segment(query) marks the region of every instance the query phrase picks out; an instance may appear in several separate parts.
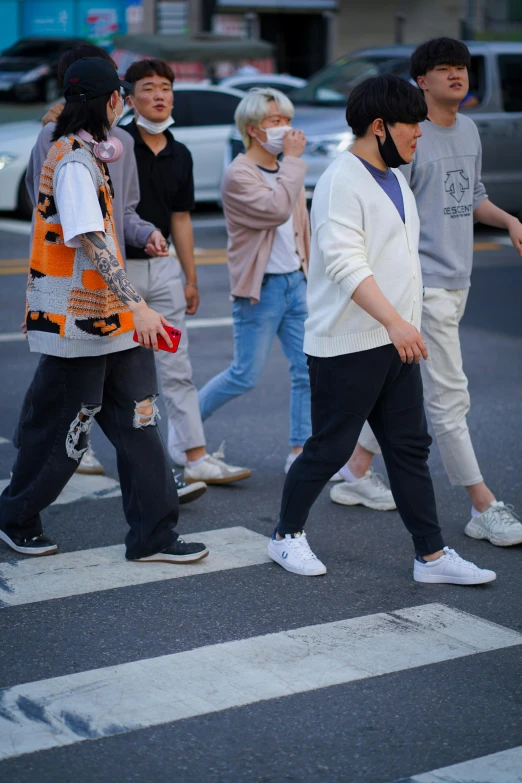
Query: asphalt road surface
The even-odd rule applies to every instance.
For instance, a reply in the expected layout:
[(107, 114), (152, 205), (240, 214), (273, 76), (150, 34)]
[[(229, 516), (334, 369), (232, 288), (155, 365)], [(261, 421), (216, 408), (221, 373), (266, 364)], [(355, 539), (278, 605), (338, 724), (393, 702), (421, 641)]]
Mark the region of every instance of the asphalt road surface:
[[(104, 480), (73, 480), (61, 500), (43, 513), (45, 529), (60, 545), (60, 555), (30, 561), (0, 546), (0, 780), (12, 783), (122, 783), (126, 782), (235, 783), (294, 781), (328, 783), (391, 783), (399, 780), (498, 783), (522, 782), (522, 567), (522, 547), (500, 548), (467, 538), (463, 532), (471, 508), (464, 491), (449, 487), (435, 443), (430, 459), (441, 518), (449, 544), (463, 556), (497, 572), (496, 582), (476, 588), (413, 583), (411, 542), (397, 514), (333, 505), (326, 489), (309, 516), (308, 535), (313, 548), (328, 567), (327, 576), (308, 580), (289, 574), (266, 559), (266, 538), (274, 528), (284, 479), (283, 466), (287, 454), (289, 382), (285, 357), (276, 343), (258, 389), (217, 412), (206, 425), (209, 451), (225, 440), (228, 461), (253, 468), (252, 478), (236, 486), (210, 488), (202, 499), (181, 509), (179, 531), (208, 542), (212, 553), (203, 563), (190, 566), (125, 564), (121, 546), (126, 530), (119, 494), (114, 450), (95, 426), (92, 443), (107, 472)], [(499, 498), (522, 510), (522, 263), (513, 250), (484, 232), (478, 236), (473, 284), (461, 333), (472, 402), (469, 424), (483, 474)], [(6, 485), (15, 453), (10, 441), (20, 404), (38, 359), (17, 336), (23, 313), (29, 238), (14, 225), (0, 221), (0, 359), (3, 379), (0, 412), (0, 486)], [(197, 215), (201, 306), (190, 334), (195, 381), (199, 385), (228, 365), (232, 351), (224, 230), (218, 213)]]

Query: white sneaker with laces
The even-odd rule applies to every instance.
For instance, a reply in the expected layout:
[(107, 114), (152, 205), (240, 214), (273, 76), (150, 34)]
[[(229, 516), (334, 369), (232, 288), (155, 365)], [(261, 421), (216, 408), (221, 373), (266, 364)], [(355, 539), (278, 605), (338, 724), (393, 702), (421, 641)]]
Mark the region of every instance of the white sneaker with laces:
[(75, 472), (80, 474), (95, 475), (100, 475), (104, 474), (104, 469), (102, 465), (96, 457), (90, 444), (82, 456), (81, 460)]
[(371, 509), (384, 511), (396, 509), (396, 505), (391, 492), (385, 485), (381, 476), (369, 469), (364, 476), (356, 481), (350, 482), (343, 481), (342, 483), (332, 488), (330, 492), (330, 497), (332, 501), (340, 504), (349, 506), (361, 504)]
[(461, 558), (454, 550), (448, 547), (444, 547), (444, 555), (434, 561), (424, 563), (414, 560), (414, 581), (428, 583), (444, 583), (466, 585), (482, 584), (496, 580), (496, 573), (490, 570), (480, 568), (474, 564)]
[(287, 534), (284, 539), (278, 540), (274, 538), (270, 538), (268, 545), (268, 554), (270, 558), (287, 570), (298, 575), (311, 576), (316, 576), (326, 574), (326, 567), (317, 557), (311, 549), (307, 541), (306, 533), (302, 532), (294, 535)]
[(195, 465), (187, 464), (184, 473), (184, 479), (187, 484), (201, 481), (207, 484), (222, 484), (233, 483), (247, 478), (251, 476), (252, 471), (246, 468), (230, 465), (224, 462), (224, 443), (222, 443), (219, 450), (211, 455), (207, 454), (204, 458)]
[(496, 546), (510, 546), (522, 543), (522, 524), (514, 510), (513, 505), (505, 504), (501, 501), (493, 501), (485, 512), (471, 519), (466, 526), (464, 532), (473, 539), (486, 539)]

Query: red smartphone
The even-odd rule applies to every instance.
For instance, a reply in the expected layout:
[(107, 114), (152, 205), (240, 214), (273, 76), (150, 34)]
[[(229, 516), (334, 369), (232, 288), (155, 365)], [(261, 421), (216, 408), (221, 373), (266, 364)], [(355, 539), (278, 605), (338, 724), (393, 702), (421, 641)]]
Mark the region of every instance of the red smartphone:
[[(158, 334), (157, 338), (158, 344), (158, 348), (161, 350), (173, 353), (177, 352), (182, 334), (179, 330), (173, 327), (169, 327), (165, 326), (165, 330), (169, 335), (172, 342), (172, 348), (169, 348), (165, 340), (162, 336)], [(136, 330), (134, 331), (133, 340), (138, 343), (138, 338)]]

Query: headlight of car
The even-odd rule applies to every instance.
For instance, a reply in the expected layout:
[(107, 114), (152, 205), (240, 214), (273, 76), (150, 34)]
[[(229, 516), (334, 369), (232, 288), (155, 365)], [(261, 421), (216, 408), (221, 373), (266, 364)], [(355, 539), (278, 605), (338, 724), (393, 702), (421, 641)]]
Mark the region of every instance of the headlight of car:
[(306, 154), (315, 155), (326, 157), (334, 157), (348, 149), (353, 142), (355, 137), (351, 131), (320, 137), (312, 137), (308, 139), (305, 151)]
[(23, 74), (19, 80), (19, 83), (27, 83), (35, 81), (41, 77), (50, 73), (50, 67), (47, 65), (41, 65)]
[(9, 153), (0, 153), (0, 171), (4, 169), (17, 158), (17, 156)]

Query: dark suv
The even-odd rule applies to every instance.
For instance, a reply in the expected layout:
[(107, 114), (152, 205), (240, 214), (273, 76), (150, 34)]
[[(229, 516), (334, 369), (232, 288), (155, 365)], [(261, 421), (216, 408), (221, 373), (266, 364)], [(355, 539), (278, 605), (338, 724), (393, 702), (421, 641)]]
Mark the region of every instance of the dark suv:
[(27, 38), (19, 41), (4, 51), (0, 57), (0, 96), (11, 100), (52, 102), (58, 98), (59, 91), (56, 73), (57, 65), (61, 52), (82, 41), (77, 38)]

